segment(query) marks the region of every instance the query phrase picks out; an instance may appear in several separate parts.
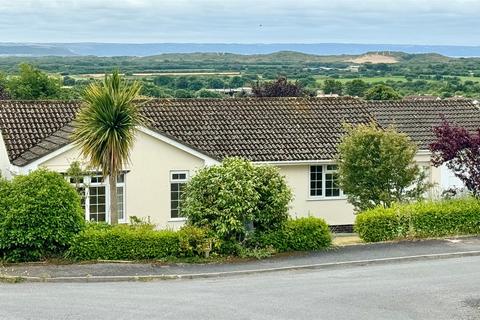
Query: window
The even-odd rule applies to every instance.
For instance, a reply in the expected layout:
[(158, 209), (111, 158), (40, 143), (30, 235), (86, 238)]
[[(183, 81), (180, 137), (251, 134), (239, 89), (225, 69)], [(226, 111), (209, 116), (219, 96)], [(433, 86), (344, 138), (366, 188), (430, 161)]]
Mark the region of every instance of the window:
[(338, 184), (338, 169), (337, 165), (331, 164), (326, 165), (314, 165), (310, 166), (310, 196), (318, 198), (324, 198), (339, 197), (344, 195)]
[(310, 173), (310, 195), (313, 196), (321, 196), (323, 195), (322, 190), (323, 192), (323, 166), (319, 165), (317, 166), (311, 166)]
[[(89, 221), (104, 222), (108, 221), (109, 201), (109, 187), (103, 176), (99, 173), (93, 173), (92, 175), (79, 178), (68, 177), (68, 181), (75, 186), (80, 195), (82, 200), (81, 204), (85, 212), (85, 218)], [(125, 173), (121, 173), (117, 178), (117, 197), (118, 215), (119, 221), (125, 221)]]
[(170, 204), (171, 210), (171, 218), (180, 218), (181, 216), (180, 212), (182, 195), (183, 193), (184, 187), (188, 179), (188, 171), (172, 171), (170, 174), (170, 187), (171, 195), (170, 199), (171, 205)]
[(338, 172), (337, 165), (326, 165), (325, 176), (325, 196), (328, 197), (336, 197), (340, 196), (340, 189), (338, 185)]

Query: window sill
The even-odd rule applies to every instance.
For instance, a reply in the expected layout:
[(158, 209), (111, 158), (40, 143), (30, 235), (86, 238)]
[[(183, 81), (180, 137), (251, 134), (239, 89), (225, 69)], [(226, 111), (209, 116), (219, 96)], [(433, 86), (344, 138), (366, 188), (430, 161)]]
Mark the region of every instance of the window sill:
[(181, 217), (177, 218), (171, 218), (167, 221), (170, 222), (184, 222), (188, 219), (187, 218)]
[(345, 196), (338, 196), (336, 197), (309, 197), (305, 200), (308, 201), (324, 201), (341, 200), (347, 200), (347, 197)]

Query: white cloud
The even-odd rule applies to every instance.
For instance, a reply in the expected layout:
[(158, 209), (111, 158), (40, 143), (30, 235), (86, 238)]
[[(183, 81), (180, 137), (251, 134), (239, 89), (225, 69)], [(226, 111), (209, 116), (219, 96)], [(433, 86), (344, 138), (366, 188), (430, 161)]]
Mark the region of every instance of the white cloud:
[(479, 32), (476, 25), (480, 11), (480, 1), (475, 0), (268, 0), (58, 0), (0, 0), (0, 29), (2, 33), (1, 41), (58, 42), (91, 41), (124, 42), (342, 42), (450, 44), (480, 44)]

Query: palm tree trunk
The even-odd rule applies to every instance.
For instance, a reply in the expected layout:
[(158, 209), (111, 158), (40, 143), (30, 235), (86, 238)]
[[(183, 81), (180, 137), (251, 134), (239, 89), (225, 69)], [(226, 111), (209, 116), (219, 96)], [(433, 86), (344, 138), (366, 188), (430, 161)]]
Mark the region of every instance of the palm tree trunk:
[(114, 225), (118, 224), (118, 211), (117, 186), (116, 188), (117, 182), (117, 175), (115, 174), (110, 174), (109, 177), (110, 200), (110, 225)]

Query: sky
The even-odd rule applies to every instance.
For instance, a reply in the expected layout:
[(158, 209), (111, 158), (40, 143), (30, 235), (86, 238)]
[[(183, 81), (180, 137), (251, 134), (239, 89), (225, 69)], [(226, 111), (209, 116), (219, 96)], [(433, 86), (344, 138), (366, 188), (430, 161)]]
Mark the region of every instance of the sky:
[(0, 0), (0, 42), (103, 42), (136, 43), (185, 42), (206, 43), (324, 43), (333, 42), (348, 43), (476, 45), (480, 45), (480, 0), (57, 0)]

